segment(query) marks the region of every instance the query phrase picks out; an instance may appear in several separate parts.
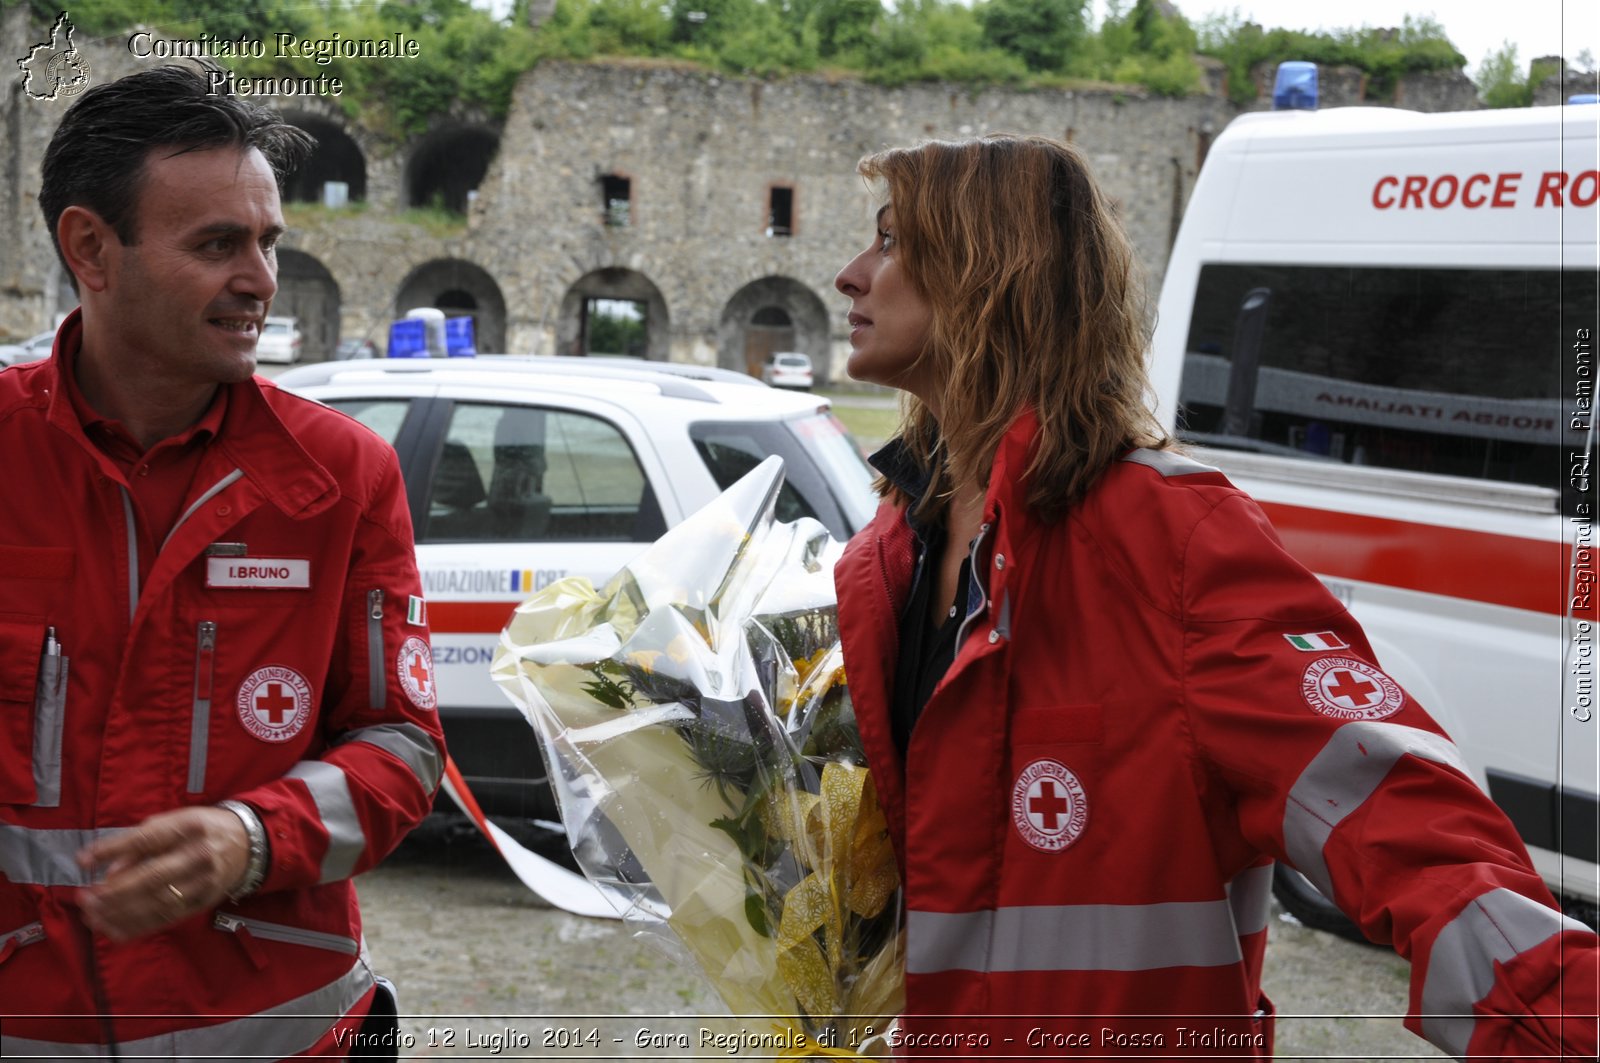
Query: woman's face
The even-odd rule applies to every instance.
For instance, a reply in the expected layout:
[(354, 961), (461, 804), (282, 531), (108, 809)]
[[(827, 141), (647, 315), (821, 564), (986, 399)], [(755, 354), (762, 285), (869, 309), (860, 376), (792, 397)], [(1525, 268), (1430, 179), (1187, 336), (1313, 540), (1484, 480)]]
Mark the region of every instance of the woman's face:
[(932, 308), (914, 288), (897, 262), (893, 209), (887, 205), (879, 211), (875, 241), (838, 272), (834, 286), (850, 299), (851, 352), (846, 369), (852, 378), (908, 391), (927, 403), (933, 393), (924, 368), (918, 369), (931, 332)]

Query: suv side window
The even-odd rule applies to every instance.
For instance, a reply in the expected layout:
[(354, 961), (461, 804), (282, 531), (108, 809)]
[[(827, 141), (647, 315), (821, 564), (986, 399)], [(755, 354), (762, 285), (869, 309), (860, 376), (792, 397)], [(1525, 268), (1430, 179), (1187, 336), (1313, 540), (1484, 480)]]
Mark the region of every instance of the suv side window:
[(325, 402), (330, 407), (336, 409), (356, 419), (385, 439), (391, 446), (395, 445), (400, 430), (410, 406), (410, 401), (406, 399), (336, 399)]
[(782, 456), (785, 464), (785, 480), (775, 504), (776, 520), (788, 522), (804, 517), (816, 518), (842, 541), (855, 531), (843, 516), (828, 484), (817, 468), (817, 461), (788, 422), (698, 422), (690, 425), (689, 433), (697, 451), (720, 490), (725, 490), (770, 455)]
[(627, 439), (615, 425), (596, 416), (535, 406), (460, 402), (453, 404), (449, 425), (431, 476), (427, 515), (420, 542), (651, 541), (664, 531), (664, 523), (646, 477)]

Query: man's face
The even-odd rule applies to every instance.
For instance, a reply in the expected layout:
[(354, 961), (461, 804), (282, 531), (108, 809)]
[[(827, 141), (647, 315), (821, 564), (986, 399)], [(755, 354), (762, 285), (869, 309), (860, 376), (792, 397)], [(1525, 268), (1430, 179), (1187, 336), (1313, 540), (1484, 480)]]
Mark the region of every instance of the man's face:
[(284, 226), (274, 174), (259, 150), (228, 147), (169, 156), (159, 147), (148, 154), (135, 206), (136, 235), (134, 244), (118, 245), (108, 288), (118, 362), (134, 372), (148, 372), (177, 384), (237, 382), (249, 378), (255, 367), (255, 350), (263, 322), (277, 289), (275, 246)]

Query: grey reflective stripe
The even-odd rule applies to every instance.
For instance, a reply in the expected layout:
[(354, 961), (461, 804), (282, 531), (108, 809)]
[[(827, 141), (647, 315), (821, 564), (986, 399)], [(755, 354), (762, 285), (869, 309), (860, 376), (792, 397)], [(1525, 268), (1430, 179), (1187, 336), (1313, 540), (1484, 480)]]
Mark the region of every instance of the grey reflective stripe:
[(94, 876), (77, 865), (75, 858), (79, 850), (94, 841), (122, 833), (127, 828), (112, 828), (81, 830), (50, 830), (32, 829), (9, 824), (0, 824), (0, 874), (12, 883), (45, 886), (86, 887), (94, 882)]
[(411, 770), (425, 790), (431, 794), (437, 789), (443, 768), (443, 761), (438, 748), (427, 733), (416, 724), (403, 723), (378, 725), (352, 730), (341, 739), (341, 744), (349, 742), (362, 742), (374, 745), (392, 754), (404, 762)]
[(34, 743), (32, 753), (32, 768), (36, 794), (35, 805), (41, 807), (58, 807), (60, 803), (62, 738), (65, 716), (69, 661), (58, 653), (44, 653), (42, 657), (36, 686)]
[(128, 578), (128, 589), (130, 604), (130, 622), (136, 613), (139, 596), (139, 561), (136, 523), (130, 496), (126, 488), (121, 488), (121, 495), (125, 519), (129, 569)]
[(1588, 927), (1520, 894), (1501, 888), (1481, 895), (1468, 904), (1438, 934), (1430, 951), (1421, 1001), (1423, 1037), (1452, 1055), (1465, 1056), (1474, 1028), (1473, 1006), (1487, 995), (1495, 982), (1495, 964), (1504, 963), (1565, 930), (1587, 931)]
[(1124, 461), (1144, 465), (1153, 469), (1166, 478), (1196, 474), (1217, 472), (1216, 467), (1208, 466), (1173, 450), (1154, 450), (1146, 448), (1141, 448), (1133, 451), (1122, 459)]
[[(298, 998), (255, 1014), (221, 1023), (120, 1043), (120, 1055), (122, 1059), (147, 1058), (180, 1061), (210, 1061), (241, 1058), (286, 1058), (305, 1052), (330, 1031), (337, 1017), (347, 1014), (374, 985), (373, 975), (364, 964), (357, 962), (347, 973), (327, 985)], [(0, 1035), (0, 1054), (7, 1058), (15, 1056), (42, 1056), (52, 1058), (105, 1058), (106, 1049), (102, 1045), (55, 1042)]]
[(214, 655), (217, 633), (217, 623), (203, 620), (197, 626), (197, 642), (191, 722), (189, 771), (187, 788), (189, 793), (203, 792), (208, 756), (209, 732)]
[(1182, 966), (1217, 967), (1238, 963), (1242, 957), (1233, 915), (1226, 898), (1214, 901), (1170, 902), (1142, 905), (1028, 906), (958, 914), (910, 911), (907, 917), (907, 971), (923, 974), (955, 970), (990, 971), (1140, 971)]
[(1227, 884), (1228, 901), (1238, 936), (1242, 937), (1265, 930), (1269, 921), (1271, 891), (1273, 876), (1273, 864), (1247, 869)]
[(1357, 810), (1381, 783), (1398, 760), (1407, 754), (1456, 768), (1462, 774), (1471, 777), (1455, 746), (1444, 736), (1403, 725), (1372, 721), (1354, 721), (1341, 726), (1308, 764), (1290, 790), (1285, 806), (1284, 839), (1290, 862), (1330, 900), (1335, 895), (1322, 851), (1337, 824)]
[(182, 524), (202, 506), (213, 497), (228, 486), (244, 476), (242, 471), (236, 468), (207, 490), (189, 506), (179, 518), (162, 543), (163, 549)]
[(317, 808), (320, 820), (329, 837), (329, 844), (321, 865), (319, 882), (326, 883), (349, 878), (366, 847), (366, 841), (344, 772), (336, 766), (322, 761), (301, 761), (288, 771), (286, 777), (299, 779), (306, 785)]

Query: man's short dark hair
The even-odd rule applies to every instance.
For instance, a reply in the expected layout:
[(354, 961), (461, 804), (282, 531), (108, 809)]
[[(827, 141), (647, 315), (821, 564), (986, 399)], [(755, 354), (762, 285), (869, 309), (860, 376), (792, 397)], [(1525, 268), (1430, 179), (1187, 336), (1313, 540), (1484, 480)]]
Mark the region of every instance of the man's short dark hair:
[(39, 203), (59, 257), (58, 220), (67, 207), (78, 205), (92, 210), (111, 225), (124, 245), (136, 242), (138, 220), (134, 212), (148, 154), (159, 150), (169, 157), (191, 151), (228, 147), (260, 149), (280, 183), (305, 160), (316, 142), (308, 133), (283, 121), (276, 112), (230, 95), (210, 93), (206, 73), (193, 67), (167, 65), (140, 72), (89, 90), (66, 112), (44, 156)]

